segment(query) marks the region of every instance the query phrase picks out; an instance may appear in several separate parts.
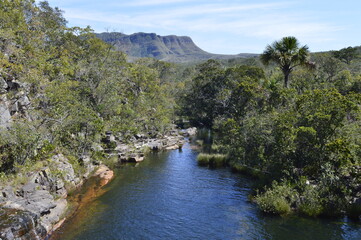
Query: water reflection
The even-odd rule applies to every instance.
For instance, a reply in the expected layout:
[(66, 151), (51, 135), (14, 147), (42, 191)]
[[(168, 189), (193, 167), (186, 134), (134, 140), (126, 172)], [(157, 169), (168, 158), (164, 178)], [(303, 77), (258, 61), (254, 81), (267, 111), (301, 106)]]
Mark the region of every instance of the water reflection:
[(61, 229), (62, 233), (57, 235), (57, 239), (184, 239), (306, 239), (361, 239), (360, 225), (349, 223), (325, 220), (300, 218), (292, 217), (286, 218), (263, 216), (253, 204), (248, 201), (248, 196), (252, 181), (232, 173), (227, 169), (210, 169), (197, 166), (196, 160), (197, 152), (186, 145), (182, 151), (177, 150), (150, 155), (147, 159), (136, 167), (132, 165), (125, 166), (117, 171), (115, 180), (108, 186), (108, 191), (89, 204), (77, 220), (72, 222)]

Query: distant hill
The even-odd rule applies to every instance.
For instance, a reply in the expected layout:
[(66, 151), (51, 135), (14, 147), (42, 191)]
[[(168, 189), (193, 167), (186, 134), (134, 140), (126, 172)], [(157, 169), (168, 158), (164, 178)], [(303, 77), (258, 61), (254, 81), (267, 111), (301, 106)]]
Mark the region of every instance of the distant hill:
[(129, 35), (116, 32), (105, 33), (96, 34), (99, 38), (108, 43), (114, 45), (117, 50), (125, 52), (129, 56), (133, 58), (149, 57), (171, 62), (185, 62), (198, 61), (210, 59), (221, 59), (244, 58), (257, 56), (257, 54), (249, 54), (227, 55), (208, 53), (197, 46), (190, 37), (184, 36), (177, 36), (173, 35), (167, 36), (160, 36), (153, 33), (136, 33)]

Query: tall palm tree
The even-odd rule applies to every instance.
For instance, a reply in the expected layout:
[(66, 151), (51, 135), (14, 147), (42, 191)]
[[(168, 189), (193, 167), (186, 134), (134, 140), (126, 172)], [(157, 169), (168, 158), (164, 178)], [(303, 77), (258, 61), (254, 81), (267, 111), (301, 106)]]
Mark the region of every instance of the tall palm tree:
[(284, 85), (287, 89), (289, 80), (289, 76), (293, 69), (298, 66), (302, 66), (312, 68), (314, 67), (314, 63), (308, 61), (310, 52), (309, 52), (307, 44), (301, 47), (298, 46), (300, 45), (298, 41), (295, 37), (289, 36), (291, 37), (284, 37), (279, 41), (275, 41), (272, 45), (268, 45), (263, 53), (260, 57), (260, 59), (264, 65), (269, 65), (270, 62), (275, 62), (281, 69), (284, 75)]

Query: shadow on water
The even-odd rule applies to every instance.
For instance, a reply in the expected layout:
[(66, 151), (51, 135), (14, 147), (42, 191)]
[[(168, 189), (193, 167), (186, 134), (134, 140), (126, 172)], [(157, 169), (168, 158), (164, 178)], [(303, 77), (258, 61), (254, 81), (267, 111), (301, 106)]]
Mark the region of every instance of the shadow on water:
[(187, 143), (181, 151), (177, 150), (169, 152), (151, 153), (142, 164), (124, 166), (116, 170), (116, 178), (105, 188), (105, 192), (91, 201), (83, 207), (79, 214), (61, 229), (53, 239), (69, 240), (74, 239), (80, 240), (85, 239), (198, 239), (308, 239), (361, 239), (361, 230), (360, 225), (348, 222), (291, 217), (286, 218), (265, 216), (259, 212), (255, 205), (249, 202), (248, 197), (252, 184), (252, 180), (233, 174), (227, 169), (211, 169), (197, 166), (196, 158), (198, 153)]

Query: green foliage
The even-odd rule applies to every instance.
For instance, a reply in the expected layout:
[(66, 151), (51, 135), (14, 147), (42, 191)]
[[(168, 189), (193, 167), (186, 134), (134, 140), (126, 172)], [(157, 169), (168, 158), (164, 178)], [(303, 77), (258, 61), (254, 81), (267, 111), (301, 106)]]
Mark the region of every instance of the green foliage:
[(346, 64), (350, 64), (352, 60), (353, 60), (359, 56), (359, 54), (357, 52), (357, 48), (351, 47), (346, 47), (348, 48), (344, 48), (338, 51), (333, 51), (332, 53), (334, 57), (346, 63)]
[(183, 109), (182, 114), (188, 117), (195, 126), (212, 127), (219, 116), (243, 113), (247, 109), (263, 104), (263, 91), (258, 87), (257, 83), (262, 82), (265, 76), (262, 69), (255, 67), (241, 66), (228, 68), (225, 72), (220, 63), (214, 60), (210, 60), (198, 66), (198, 73), (192, 81), (188, 90), (181, 100)]
[(291, 213), (291, 206), (296, 201), (298, 197), (297, 193), (288, 183), (284, 182), (279, 183), (274, 181), (271, 188), (269, 188), (263, 193), (256, 196), (255, 199), (261, 210), (266, 213), (282, 215), (286, 215)]
[(293, 71), (295, 67), (300, 66), (311, 67), (315, 66), (308, 60), (309, 54), (308, 46), (307, 45), (300, 47), (298, 40), (294, 37), (284, 37), (279, 41), (275, 41), (272, 45), (268, 45), (263, 53), (260, 57), (263, 64), (268, 65), (272, 62), (275, 62), (280, 68), (284, 75), (284, 87), (288, 88), (289, 74)]
[(0, 131), (0, 172), (11, 172), (15, 171), (16, 165), (20, 166), (25, 164), (33, 159), (38, 154), (37, 150), (43, 141), (41, 133), (36, 130), (35, 126), (26, 123), (18, 122), (12, 125), (8, 130), (4, 130)]
[(227, 162), (227, 156), (223, 154), (209, 154), (201, 153), (197, 156), (197, 160), (198, 164), (203, 166), (220, 167), (225, 166)]
[[(223, 153), (228, 155), (234, 171), (260, 176), (268, 181), (285, 179), (286, 184), (274, 184), (263, 193), (257, 196), (258, 202), (264, 211), (283, 214), (296, 209), (302, 214), (309, 216), (330, 215), (338, 215), (347, 210), (353, 199), (357, 198), (361, 184), (359, 167), (361, 156), (361, 143), (359, 73), (355, 66), (357, 61), (356, 57), (347, 65), (328, 53), (319, 53), (312, 56), (317, 66), (312, 72), (306, 68), (302, 69), (294, 67), (309, 64), (307, 48), (300, 50), (296, 39), (286, 38), (267, 48), (261, 59), (266, 63), (276, 62), (277, 67), (287, 67), (283, 74), (292, 72), (290, 88), (281, 87), (282, 73), (273, 65), (265, 72), (257, 67), (243, 66), (224, 67), (214, 62), (205, 63), (194, 79), (185, 97), (184, 103), (189, 104), (191, 111), (186, 111), (193, 123), (200, 123), (211, 128), (214, 133), (213, 142), (222, 146)], [(289, 196), (279, 193), (287, 189), (299, 197), (297, 201), (291, 201)], [(298, 184), (303, 178), (311, 179), (313, 183), (312, 187), (305, 184), (302, 188)], [(208, 159), (200, 154), (200, 162), (208, 165)]]
[[(19, 93), (26, 94), (32, 102), (25, 114), (34, 121), (20, 121), (6, 129), (0, 129), (0, 172), (13, 173), (19, 171), (16, 166), (20, 168), (30, 162), (43, 161), (56, 150), (67, 154), (71, 160), (74, 156), (74, 167), (81, 168), (77, 163), (79, 156), (92, 152), (93, 143), (99, 143), (101, 135), (107, 130), (111, 130), (120, 135), (127, 136), (138, 133), (166, 132), (173, 118), (174, 101), (172, 77), (174, 65), (157, 61), (152, 62), (142, 61), (129, 63), (125, 54), (114, 50), (112, 46), (97, 38), (92, 29), (66, 26), (67, 22), (60, 9), (51, 7), (47, 1), (36, 3), (32, 0), (17, 0), (13, 1), (3, 0), (0, 9), (0, 77), (9, 83), (15, 80), (23, 85), (10, 90), (3, 99), (17, 100)], [(13, 115), (14, 120), (22, 117)]]
[(307, 185), (306, 186), (304, 191), (303, 191), (300, 203), (298, 207), (300, 213), (304, 215), (312, 217), (316, 217), (323, 213), (324, 210), (322, 204), (322, 200), (319, 194), (318, 190), (315, 186)]

